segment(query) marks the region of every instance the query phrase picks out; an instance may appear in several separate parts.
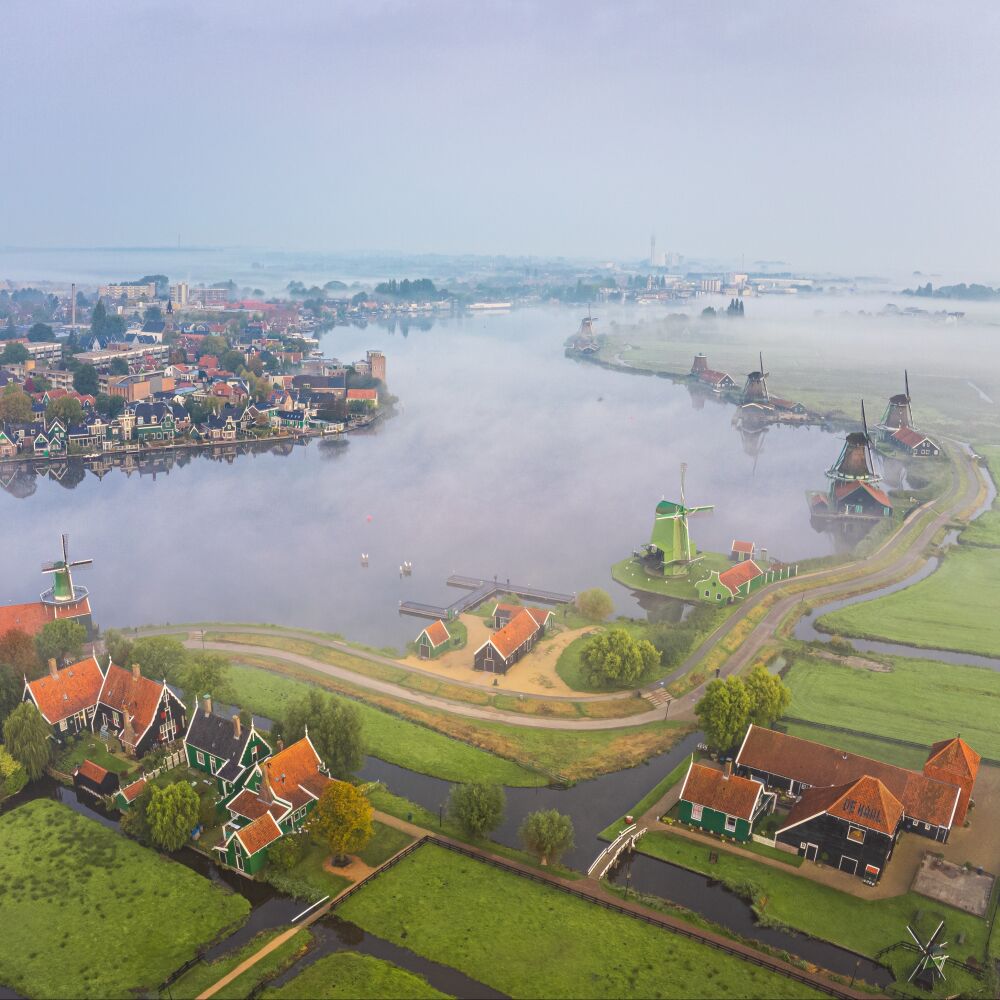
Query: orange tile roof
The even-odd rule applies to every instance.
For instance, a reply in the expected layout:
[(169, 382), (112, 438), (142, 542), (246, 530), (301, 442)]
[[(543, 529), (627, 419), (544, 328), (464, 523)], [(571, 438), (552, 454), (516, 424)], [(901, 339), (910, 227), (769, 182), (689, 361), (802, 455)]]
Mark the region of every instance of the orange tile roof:
[(292, 809), (297, 809), (319, 795), (330, 779), (320, 772), (321, 760), (309, 740), (304, 737), (261, 763), (262, 770), (266, 772), (272, 792), (277, 796), (292, 803)]
[(719, 577), (720, 582), (729, 589), (731, 593), (735, 595), (741, 586), (761, 575), (762, 571), (753, 560), (746, 560), (722, 572)]
[(128, 802), (132, 802), (142, 793), (146, 786), (146, 778), (143, 777), (121, 789), (121, 793)]
[(28, 691), (45, 720), (53, 725), (79, 712), (96, 705), (104, 677), (95, 659), (91, 657), (58, 670), (55, 678), (49, 673), (28, 683)]
[(39, 601), (32, 603), (6, 606), (0, 607), (0, 633), (13, 629), (19, 629), (30, 635), (36, 635), (47, 622), (54, 619), (48, 608)]
[(450, 633), (442, 620), (437, 620), (425, 628), (422, 634), (426, 634), (432, 646), (436, 648), (446, 642), (450, 639)]
[(506, 625), (495, 633), (489, 641), (506, 661), (516, 650), (533, 636), (539, 629), (538, 623), (526, 609), (521, 609)]
[(131, 672), (111, 663), (107, 671), (98, 701), (111, 708), (129, 714), (134, 732), (137, 738), (145, 732), (153, 721), (163, 689), (161, 685), (141, 675), (136, 678)]
[(723, 813), (750, 821), (758, 798), (762, 791), (762, 785), (758, 782), (734, 774), (727, 778), (717, 769), (694, 763), (690, 768), (679, 798), (716, 810)]
[(227, 806), (231, 811), (248, 819), (255, 820), (268, 813), (283, 815), (287, 810), (283, 807), (266, 803), (255, 793), (249, 789), (244, 789)]
[(76, 770), (81, 775), (98, 784), (102, 783), (109, 773), (106, 769), (87, 759), (84, 759)]
[(737, 757), (737, 765), (823, 788), (848, 784), (866, 775), (879, 779), (901, 803), (908, 817), (946, 828), (950, 826), (960, 789), (957, 785), (934, 779), (923, 774), (831, 747), (757, 726), (752, 724)]
[(347, 400), (377, 400), (377, 390), (373, 389), (347, 389)]
[(855, 781), (839, 786), (807, 789), (789, 813), (788, 819), (782, 829), (788, 829), (817, 815), (824, 813), (860, 826), (892, 836), (904, 815), (903, 804), (880, 780), (869, 775), (865, 775)]
[(527, 611), (539, 626), (544, 625), (552, 615), (553, 611), (533, 606), (525, 606), (507, 603), (498, 602), (494, 608), (493, 615), (495, 617), (498, 611), (507, 613), (513, 616), (522, 610)]
[(926, 436), (908, 427), (900, 427), (892, 436), (896, 440), (910, 448), (914, 448), (925, 440), (929, 440)]
[(892, 502), (885, 492), (869, 483), (859, 482), (849, 482), (836, 485), (834, 492), (837, 500), (842, 500), (858, 489), (864, 489), (871, 497), (884, 506), (893, 507)]
[(282, 837), (282, 831), (270, 813), (265, 813), (260, 817), (236, 832), (235, 835), (249, 855), (253, 855)]
[(947, 740), (940, 741), (932, 745), (930, 754), (924, 766), (931, 766), (937, 770), (953, 775), (960, 779), (975, 779), (982, 757), (958, 736)]
[(747, 553), (751, 554), (754, 552), (755, 546), (754, 542), (750, 541), (734, 540), (732, 542), (731, 551), (739, 553)]

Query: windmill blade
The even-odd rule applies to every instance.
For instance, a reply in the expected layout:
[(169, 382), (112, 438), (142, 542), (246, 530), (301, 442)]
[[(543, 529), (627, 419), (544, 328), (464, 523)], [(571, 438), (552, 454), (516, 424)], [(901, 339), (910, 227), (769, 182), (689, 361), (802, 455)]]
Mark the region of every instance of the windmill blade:
[(911, 928), (907, 925), (906, 929), (915, 942), (922, 952), (926, 951), (923, 944), (917, 937)]
[(86, 559), (76, 560), (66, 564), (70, 567), (78, 567), (92, 565), (94, 560), (91, 557)]
[(69, 561), (68, 556), (68, 533), (63, 533), (61, 537), (63, 557), (64, 564), (68, 565)]
[(680, 486), (681, 506), (686, 507), (685, 486), (685, 480), (687, 468), (687, 463), (681, 463), (680, 470)]
[(909, 389), (908, 380), (908, 371), (904, 368), (904, 377), (905, 393), (907, 397), (907, 401), (909, 402), (910, 393)]
[(944, 920), (942, 920), (937, 927), (931, 936), (927, 944), (927, 949), (930, 950), (934, 945), (936, 939), (938, 935), (941, 931), (944, 925)]
[(910, 974), (907, 978), (907, 982), (911, 982), (924, 967), (925, 965), (925, 957), (923, 955), (917, 962)]
[(57, 562), (50, 562), (42, 565), (41, 573), (52, 573), (56, 571), (61, 568), (60, 564)]
[(764, 369), (762, 357), (762, 352), (759, 352), (759, 366), (760, 364), (759, 371), (763, 377)]

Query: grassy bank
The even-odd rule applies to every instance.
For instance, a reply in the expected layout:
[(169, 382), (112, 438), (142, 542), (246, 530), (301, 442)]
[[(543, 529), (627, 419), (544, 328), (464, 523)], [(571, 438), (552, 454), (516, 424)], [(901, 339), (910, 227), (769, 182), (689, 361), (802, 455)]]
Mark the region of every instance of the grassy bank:
[(0, 959), (0, 981), (25, 995), (36, 997), (126, 997), (154, 989), (166, 976), (215, 939), (244, 921), (250, 908), (247, 900), (56, 802), (36, 799), (0, 817), (0, 925), (4, 930)]
[(382, 1000), (389, 997), (399, 1000), (436, 1000), (447, 996), (432, 987), (422, 978), (390, 963), (367, 955), (349, 952), (342, 952), (325, 956), (307, 967), (281, 988), (267, 989), (261, 995), (268, 1000), (299, 1000), (307, 996), (311, 1000)]
[(721, 573), (734, 565), (727, 555), (711, 552), (699, 553), (699, 560), (691, 569), (689, 573), (681, 576), (654, 576), (646, 572), (642, 564), (632, 557), (624, 559), (612, 566), (611, 575), (615, 581), (633, 590), (648, 592), (689, 602), (698, 601), (697, 583), (703, 579), (708, 578), (713, 571)]
[[(1000, 671), (923, 660), (891, 658), (892, 671), (884, 673), (850, 667), (802, 655), (796, 657), (785, 678), (792, 693), (790, 714), (802, 720), (845, 726), (869, 734), (907, 740), (928, 745), (959, 732), (981, 755), (1000, 758), (1000, 733), (995, 722), (1000, 709)], [(892, 713), (885, 710), (887, 705), (893, 705)]]
[[(651, 789), (628, 813), (637, 819), (643, 815), (675, 785), (684, 778), (691, 763), (694, 758), (693, 754), (686, 757)], [(612, 841), (627, 825), (623, 816), (603, 830), (598, 836), (602, 839)]]
[(813, 995), (806, 987), (657, 928), (433, 846), (425, 846), (351, 898), (337, 912), (375, 934), (450, 966), (511, 996), (580, 997), (690, 997), (694, 991), (704, 997), (799, 997)]

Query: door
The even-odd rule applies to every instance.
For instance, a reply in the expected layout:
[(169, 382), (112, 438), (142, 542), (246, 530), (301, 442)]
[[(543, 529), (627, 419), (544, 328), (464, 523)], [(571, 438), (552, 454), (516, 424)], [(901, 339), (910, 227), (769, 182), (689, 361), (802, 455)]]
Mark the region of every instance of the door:
[(846, 856), (841, 856), (839, 866), (840, 870), (847, 872), (848, 874), (855, 875), (857, 870), (857, 860)]
[(245, 870), (244, 865), (244, 860), (242, 854), (238, 848), (234, 852), (235, 858), (235, 862), (237, 869), (241, 871), (241, 872)]
[(818, 845), (811, 843), (806, 843), (805, 856), (806, 860), (817, 861), (818, 855)]

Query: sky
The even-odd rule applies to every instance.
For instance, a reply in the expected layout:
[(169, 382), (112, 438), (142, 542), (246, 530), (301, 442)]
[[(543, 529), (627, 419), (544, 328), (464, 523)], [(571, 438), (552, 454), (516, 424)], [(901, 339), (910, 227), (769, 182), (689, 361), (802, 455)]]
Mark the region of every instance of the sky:
[(860, 2), (514, 2), (265, 0), (4, 0), (0, 38), (0, 246), (244, 246), (286, 250), (504, 253), (618, 259), (646, 256), (653, 231), (658, 249), (735, 261), (784, 260), (803, 268), (874, 274), (947, 271), (999, 283), (1000, 61), (994, 57), (1000, 10), (996, 3)]

